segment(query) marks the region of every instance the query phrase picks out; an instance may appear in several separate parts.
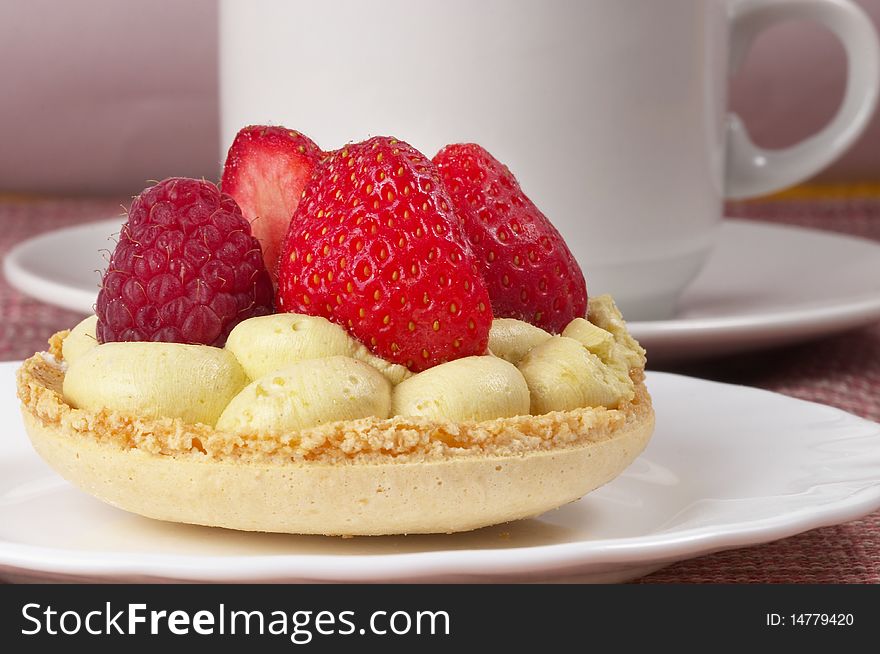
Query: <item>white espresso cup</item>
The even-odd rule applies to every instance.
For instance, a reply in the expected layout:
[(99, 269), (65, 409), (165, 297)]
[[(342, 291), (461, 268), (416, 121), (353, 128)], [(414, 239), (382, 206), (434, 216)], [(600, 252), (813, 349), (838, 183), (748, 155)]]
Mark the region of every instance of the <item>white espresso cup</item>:
[[(723, 199), (761, 195), (796, 183), (826, 166), (850, 145), (868, 122), (876, 103), (880, 73), (877, 37), (865, 12), (848, 0), (339, 0), (330, 3), (305, 0), (224, 0), (221, 5), (220, 58), (222, 146), (225, 152), (238, 129), (247, 124), (280, 124), (302, 131), (327, 150), (374, 135), (394, 135), (432, 156), (446, 143), (477, 141), (510, 167), (526, 193), (559, 229), (583, 268), (590, 293), (613, 293), (628, 319), (660, 319), (673, 315), (676, 298), (698, 271), (711, 250), (720, 222)], [(754, 146), (739, 118), (726, 112), (728, 74), (742, 59), (754, 37), (769, 26), (792, 19), (808, 19), (829, 28), (841, 41), (848, 57), (847, 89), (838, 113), (823, 130), (791, 148), (769, 151)]]

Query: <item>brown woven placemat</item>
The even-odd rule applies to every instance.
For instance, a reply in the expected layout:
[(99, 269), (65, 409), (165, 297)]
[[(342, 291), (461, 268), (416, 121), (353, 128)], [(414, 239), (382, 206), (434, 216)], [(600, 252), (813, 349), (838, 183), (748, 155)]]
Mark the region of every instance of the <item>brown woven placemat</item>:
[[(873, 420), (880, 421), (880, 324), (800, 346), (777, 349), (772, 357), (748, 354), (672, 369), (685, 374), (770, 389), (796, 397), (832, 405)], [(646, 583), (673, 582), (729, 582), (880, 583), (880, 511), (862, 520), (812, 531), (774, 543), (722, 552), (675, 564), (640, 580)], [(851, 234), (880, 241), (880, 194), (874, 186), (849, 188), (811, 189), (764, 201), (729, 205), (728, 214), (744, 218), (792, 224)], [(29, 199), (0, 197), (0, 259), (17, 243), (41, 232), (121, 214), (120, 199)], [(81, 316), (23, 296), (0, 280), (0, 360), (21, 359), (44, 347), (48, 336), (77, 322)]]

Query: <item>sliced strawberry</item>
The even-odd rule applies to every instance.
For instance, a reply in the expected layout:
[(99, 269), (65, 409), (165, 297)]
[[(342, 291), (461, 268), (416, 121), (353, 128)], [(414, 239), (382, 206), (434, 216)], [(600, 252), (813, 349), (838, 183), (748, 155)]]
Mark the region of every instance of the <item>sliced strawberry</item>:
[(485, 354), (492, 317), (487, 291), (476, 267), (476, 261), (434, 165), (424, 155), (405, 143), (389, 137), (376, 137), (330, 154), (317, 171), (292, 219), (280, 261), (278, 309), (323, 316), (343, 326), (379, 356), (417, 371), (460, 357)]
[(477, 257), (487, 286), (495, 316), (517, 318), (558, 334), (574, 317), (584, 317), (587, 306), (586, 285), (580, 267), (559, 233), (545, 216), (524, 194), (512, 173), (481, 146), (474, 144), (455, 144), (444, 147), (432, 160), (437, 166)]
[(265, 264), (275, 283), (281, 246), (291, 218), (299, 202), (303, 190), (311, 175), (313, 168), (323, 154), (318, 146), (301, 133), (278, 126), (258, 126), (244, 127), (237, 135), (228, 153), (221, 183), (222, 190), (233, 197), (252, 226), (252, 232), (261, 243)]

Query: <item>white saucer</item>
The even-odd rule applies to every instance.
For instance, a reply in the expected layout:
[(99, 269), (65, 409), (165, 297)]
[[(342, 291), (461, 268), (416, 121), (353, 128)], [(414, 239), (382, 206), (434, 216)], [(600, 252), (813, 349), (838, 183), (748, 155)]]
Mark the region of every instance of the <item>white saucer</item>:
[(698, 277), (681, 297), (675, 319), (659, 321), (629, 323), (630, 330), (647, 350), (652, 364), (693, 359), (713, 355), (731, 354), (785, 344), (792, 344), (880, 321), (880, 244), (863, 239), (803, 228), (727, 219), (723, 224), (719, 241), (712, 256)]
[[(777, 345), (790, 344), (868, 324), (880, 319), (880, 244), (861, 239), (812, 230), (728, 219), (724, 222), (716, 250), (700, 275), (682, 296), (675, 320), (629, 323), (632, 332), (648, 350), (651, 363), (679, 361), (713, 355), (728, 354)], [(116, 219), (55, 231), (19, 244), (5, 259), (4, 270), (11, 284), (20, 290), (46, 302), (84, 313), (92, 313), (100, 276), (96, 271), (106, 267), (106, 250), (115, 247), (111, 235), (119, 231), (120, 219)]]
[(85, 314), (93, 314), (102, 272), (107, 266), (124, 218), (118, 217), (111, 219), (55, 230), (29, 239), (21, 243), (8, 253), (4, 261), (4, 272), (9, 283), (20, 291), (47, 303)]
[(880, 507), (880, 426), (832, 408), (763, 391), (662, 373), (649, 373), (647, 383), (656, 403), (657, 430), (646, 452), (617, 480), (580, 500), (537, 518), (455, 535), (341, 538), (248, 533), (152, 521), (105, 505), (67, 484), (42, 462), (32, 450), (20, 422), (14, 391), (14, 362), (0, 364), (0, 417), (7, 428), (0, 442), (0, 577), (13, 580), (55, 580), (146, 581), (155, 580), (279, 582), (314, 581), (383, 582), (420, 581), (619, 581), (638, 577), (678, 560), (710, 552), (769, 541), (817, 527), (858, 518)]

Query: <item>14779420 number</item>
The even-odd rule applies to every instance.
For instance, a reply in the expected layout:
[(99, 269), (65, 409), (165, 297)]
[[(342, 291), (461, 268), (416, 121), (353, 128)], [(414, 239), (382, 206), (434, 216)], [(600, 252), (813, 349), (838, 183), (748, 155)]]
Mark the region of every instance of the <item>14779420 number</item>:
[(791, 625), (804, 626), (852, 626), (854, 619), (853, 614), (849, 613), (834, 613), (830, 614), (822, 613), (795, 613), (790, 615)]
[(852, 626), (854, 623), (854, 615), (850, 613), (794, 613), (786, 615), (782, 615), (778, 613), (768, 613), (766, 616), (766, 626)]

